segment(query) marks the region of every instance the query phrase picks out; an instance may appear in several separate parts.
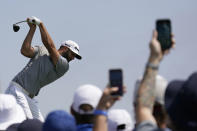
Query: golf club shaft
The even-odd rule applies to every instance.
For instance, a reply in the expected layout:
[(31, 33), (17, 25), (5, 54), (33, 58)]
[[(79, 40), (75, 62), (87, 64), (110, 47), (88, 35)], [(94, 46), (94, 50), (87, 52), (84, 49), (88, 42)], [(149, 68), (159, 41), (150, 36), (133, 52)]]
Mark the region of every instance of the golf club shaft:
[(14, 24), (17, 24), (24, 22), (27, 22), (27, 20), (23, 20), (25, 21), (21, 21)]

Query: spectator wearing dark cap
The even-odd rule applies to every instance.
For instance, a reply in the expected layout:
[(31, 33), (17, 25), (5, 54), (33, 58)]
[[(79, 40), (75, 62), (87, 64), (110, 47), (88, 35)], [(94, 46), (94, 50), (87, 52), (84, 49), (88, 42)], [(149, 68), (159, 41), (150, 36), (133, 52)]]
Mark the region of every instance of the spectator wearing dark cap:
[(11, 125), (5, 130), (8, 131), (17, 131), (17, 129), (20, 124), (21, 123), (16, 123)]
[(77, 129), (75, 120), (73, 116), (62, 110), (55, 110), (57, 111), (52, 111), (51, 114), (50, 112), (46, 118), (45, 122), (44, 122), (42, 131), (76, 131)]
[(175, 80), (169, 83), (165, 93), (165, 107), (170, 118), (174, 125), (171, 126), (174, 126), (177, 130), (182, 131), (196, 131), (197, 129), (197, 85), (197, 72), (196, 72), (189, 76), (190, 77), (186, 80)]
[(74, 117), (75, 117), (77, 125), (77, 130), (80, 131), (92, 131), (93, 125), (94, 115), (93, 113), (97, 105), (102, 94), (102, 92), (99, 88), (94, 85), (88, 84), (84, 85), (83, 85), (76, 89), (75, 93), (74, 94), (73, 102), (71, 106), (71, 112)]
[(28, 119), (19, 124), (14, 124), (9, 127), (8, 128), (6, 131), (42, 131), (42, 126), (43, 124), (40, 120), (36, 119)]

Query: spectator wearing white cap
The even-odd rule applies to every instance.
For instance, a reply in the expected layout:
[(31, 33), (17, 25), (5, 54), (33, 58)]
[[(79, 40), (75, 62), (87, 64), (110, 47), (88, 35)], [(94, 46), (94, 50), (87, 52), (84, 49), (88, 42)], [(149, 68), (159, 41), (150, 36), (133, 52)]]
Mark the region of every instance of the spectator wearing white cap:
[(94, 110), (96, 107), (102, 94), (102, 92), (99, 88), (94, 85), (88, 84), (84, 85), (83, 85), (76, 89), (75, 93), (74, 94), (73, 102), (71, 106), (71, 112), (75, 118), (76, 120), (77, 126), (77, 130), (80, 131), (92, 131), (93, 125), (94, 116), (93, 114)]
[(130, 131), (134, 128), (134, 124), (129, 113), (124, 109), (112, 109), (108, 111), (108, 131)]
[(20, 123), (26, 119), (26, 117), (23, 110), (20, 105), (19, 106), (16, 102), (16, 99), (11, 95), (4, 94), (0, 94), (0, 130), (5, 130), (11, 125), (15, 123)]
[[(79, 53), (79, 47), (77, 43), (73, 41), (69, 40), (62, 43), (59, 49), (56, 49), (55, 45), (52, 39), (44, 25), (42, 21), (35, 17), (27, 18), (27, 22), (30, 28), (30, 29), (22, 45), (21, 50), (21, 54), (31, 59), (30, 60), (23, 70), (16, 75), (12, 80), (6, 92), (6, 93), (11, 94), (15, 96), (17, 101), (23, 108), (27, 117), (30, 119), (34, 118), (39, 120), (44, 121), (41, 113), (37, 105), (38, 102), (33, 97), (37, 96), (41, 88), (53, 82), (61, 77), (68, 71), (69, 67), (69, 62), (75, 58), (80, 59), (82, 58)], [(36, 28), (36, 24), (39, 27), (43, 44), (45, 46), (31, 46), (32, 39), (34, 35)]]
[[(168, 83), (166, 79), (160, 75), (157, 75), (155, 81), (155, 88), (154, 86), (155, 90), (154, 89), (155, 97), (155, 102), (153, 108), (153, 116), (155, 117), (157, 124), (159, 128), (165, 130), (170, 130), (167, 127), (167, 113), (164, 106), (164, 96)], [(136, 102), (138, 89), (141, 81), (141, 78), (137, 80), (135, 84), (134, 97), (134, 107), (136, 106)]]

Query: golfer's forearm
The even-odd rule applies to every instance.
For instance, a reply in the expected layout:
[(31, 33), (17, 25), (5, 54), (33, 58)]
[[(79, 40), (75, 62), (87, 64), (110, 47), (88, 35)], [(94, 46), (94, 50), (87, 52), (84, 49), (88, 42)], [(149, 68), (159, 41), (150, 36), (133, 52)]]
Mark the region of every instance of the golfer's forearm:
[(32, 39), (34, 35), (36, 28), (30, 28), (30, 29), (22, 45), (21, 50), (21, 54), (23, 54), (25, 56), (29, 57), (33, 54), (33, 50), (31, 45)]
[(39, 26), (40, 28), (41, 38), (43, 43), (48, 50), (50, 53), (52, 49), (56, 47), (55, 46), (51, 37), (45, 27), (43, 23), (42, 22)]
[(48, 32), (43, 24), (44, 23), (40, 23), (39, 28), (40, 28), (41, 38), (44, 45), (47, 49), (49, 53), (51, 58), (52, 58), (53, 64), (56, 65), (59, 57), (60, 56), (53, 42), (53, 41)]

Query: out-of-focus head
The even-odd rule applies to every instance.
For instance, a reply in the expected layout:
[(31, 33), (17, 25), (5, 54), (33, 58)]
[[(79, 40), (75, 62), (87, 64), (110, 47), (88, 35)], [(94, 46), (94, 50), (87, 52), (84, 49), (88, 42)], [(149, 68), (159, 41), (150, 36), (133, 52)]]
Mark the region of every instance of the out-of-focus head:
[(134, 123), (131, 119), (131, 118), (130, 114), (125, 110), (123, 109), (112, 109), (108, 111), (108, 130), (111, 131), (131, 131), (134, 127)]
[(54, 111), (48, 114), (48, 116), (47, 116), (45, 121), (43, 125), (43, 129), (41, 130), (46, 131), (76, 131), (76, 123), (74, 117), (66, 112), (62, 110), (57, 110), (55, 111)]
[(40, 120), (36, 119), (28, 119), (24, 121), (18, 126), (16, 131), (42, 131), (42, 128), (43, 124)]
[(90, 84), (85, 84), (87, 85), (83, 85), (76, 89), (76, 91), (75, 91), (72, 105), (72, 109), (79, 114), (93, 114), (93, 112), (97, 105), (101, 97), (102, 93), (102, 92), (99, 88), (95, 86)]
[(79, 45), (75, 42), (71, 40), (67, 40), (67, 41), (62, 42), (61, 47), (67, 47), (69, 50), (61, 55), (63, 55), (63, 57), (64, 57), (69, 61), (73, 60), (76, 56), (77, 59), (82, 59), (81, 55), (79, 53)]
[(8, 131), (18, 131), (18, 126), (22, 123), (16, 123), (11, 125), (5, 130)]
[[(155, 101), (159, 103), (160, 104), (164, 105), (164, 99), (165, 91), (167, 87), (168, 82), (167, 81), (165, 78), (159, 75), (156, 76), (155, 87)], [(136, 102), (137, 94), (138, 89), (141, 81), (141, 78), (137, 80), (135, 84), (134, 95), (134, 103)]]
[(16, 103), (16, 99), (11, 95), (4, 94), (0, 94), (0, 130), (4, 130), (11, 125), (15, 123), (20, 123), (26, 119), (26, 117), (22, 108)]
[(197, 130), (197, 86), (197, 72), (195, 72), (186, 80), (175, 80), (169, 83), (169, 84), (166, 90), (165, 97), (165, 107), (169, 116), (176, 128), (181, 129), (185, 131), (193, 131)]

